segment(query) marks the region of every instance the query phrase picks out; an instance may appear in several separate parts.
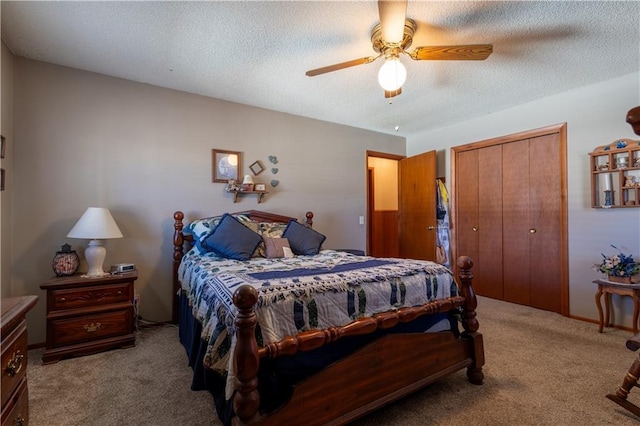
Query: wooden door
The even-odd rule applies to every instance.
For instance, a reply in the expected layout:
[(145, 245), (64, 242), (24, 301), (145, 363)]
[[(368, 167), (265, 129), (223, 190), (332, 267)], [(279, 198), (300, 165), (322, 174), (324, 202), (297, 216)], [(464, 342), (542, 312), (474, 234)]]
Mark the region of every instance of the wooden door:
[(500, 145), (459, 152), (456, 159), (456, 184), (465, 190), (458, 192), (457, 211), (456, 238), (458, 242), (457, 255), (465, 255), (471, 257), (473, 261), (474, 288), (479, 295), (500, 299), (503, 299), (502, 260), (502, 153)]
[(503, 178), (502, 165), (502, 148), (498, 145), (478, 149), (478, 220), (477, 224), (478, 242), (478, 249), (477, 262), (480, 266), (476, 271), (474, 267), (474, 287), (476, 282), (480, 285), (478, 293), (484, 296), (500, 299), (504, 298), (503, 274), (502, 270), (503, 260), (503, 218), (502, 183)]
[(530, 179), (529, 168), (529, 139), (502, 145), (503, 188), (502, 192), (503, 204), (503, 276), (504, 300), (520, 304), (530, 305), (531, 300), (530, 259), (531, 255), (530, 244), (530, 222), (529, 213), (530, 209), (529, 190)]
[(558, 178), (562, 155), (559, 133), (555, 133), (530, 139), (529, 150), (529, 197), (530, 211), (529, 215), (530, 225), (530, 250), (532, 254), (530, 275), (531, 283), (531, 306), (556, 312), (561, 312), (562, 269), (561, 265), (562, 255), (561, 245), (562, 225), (562, 189), (561, 182)]
[[(482, 264), (479, 260), (479, 220), (478, 216), (479, 210), (478, 169), (478, 150), (460, 151), (456, 157), (456, 172), (455, 183), (465, 191), (457, 191), (456, 208), (457, 213), (454, 223), (454, 229), (456, 237), (456, 256), (469, 256), (474, 262), (473, 272), (474, 276), (474, 288), (479, 295), (486, 295), (486, 288), (480, 277), (482, 273)], [(456, 261), (452, 260), (453, 266)]]
[(429, 260), (435, 261), (436, 227), (436, 151), (432, 151), (403, 159), (399, 163), (399, 233), (400, 257), (407, 258)]
[[(569, 315), (567, 216), (566, 124), (560, 124), (452, 148), (452, 212), (455, 219), (452, 225), (455, 256), (470, 255), (474, 261), (474, 286), (479, 294)], [(498, 293), (501, 286), (503, 294)]]

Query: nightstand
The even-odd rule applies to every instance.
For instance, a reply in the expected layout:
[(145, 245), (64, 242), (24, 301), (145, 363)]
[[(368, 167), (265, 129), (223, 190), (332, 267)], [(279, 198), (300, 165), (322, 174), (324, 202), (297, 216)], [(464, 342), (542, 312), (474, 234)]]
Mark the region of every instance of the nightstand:
[(47, 320), (46, 348), (43, 354), (43, 364), (56, 362), (63, 358), (92, 354), (111, 349), (135, 346), (134, 323), (134, 283), (139, 274), (135, 271), (126, 274), (110, 275), (98, 278), (89, 278), (79, 275), (52, 278), (39, 287), (47, 292)]
[(1, 313), (0, 317), (2, 346), (1, 351), (1, 362), (3, 367), (1, 374), (1, 425), (17, 425), (28, 424), (29, 419), (28, 404), (28, 392), (26, 372), (28, 358), (27, 354), (28, 346), (26, 322), (25, 318), (26, 314), (37, 302), (38, 296), (21, 296), (23, 297), (2, 298), (1, 303)]

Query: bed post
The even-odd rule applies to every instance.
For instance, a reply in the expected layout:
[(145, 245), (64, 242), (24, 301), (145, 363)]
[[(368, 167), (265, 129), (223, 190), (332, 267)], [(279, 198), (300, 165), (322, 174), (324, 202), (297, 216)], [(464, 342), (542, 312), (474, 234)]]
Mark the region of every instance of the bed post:
[(172, 290), (172, 318), (171, 322), (175, 324), (178, 323), (178, 319), (179, 295), (180, 285), (178, 279), (178, 269), (184, 254), (183, 250), (184, 242), (184, 238), (182, 233), (184, 213), (180, 211), (176, 211), (173, 216), (174, 218), (174, 232), (173, 243), (174, 247), (173, 256), (173, 267)]
[(257, 316), (254, 311), (254, 307), (258, 299), (257, 291), (249, 285), (242, 285), (234, 292), (233, 302), (240, 312), (235, 320), (237, 340), (234, 354), (236, 379), (235, 387), (237, 391), (233, 400), (233, 406), (236, 417), (236, 424), (245, 425), (256, 419), (259, 407), (260, 397), (257, 389), (258, 383), (257, 377), (259, 366), (258, 346), (255, 336), (255, 329), (257, 322)]
[(484, 352), (482, 335), (477, 332), (479, 328), (479, 323), (476, 317), (477, 299), (472, 286), (472, 281), (473, 277), (471, 270), (473, 263), (472, 259), (466, 256), (462, 256), (457, 259), (457, 265), (459, 269), (460, 292), (465, 300), (462, 306), (463, 310), (462, 315), (462, 324), (465, 331), (463, 335), (472, 340), (474, 356), (474, 361), (472, 365), (467, 368), (467, 377), (472, 384), (482, 384), (484, 376), (482, 370), (484, 363)]
[(305, 216), (306, 218), (306, 225), (311, 228), (312, 228), (313, 224), (313, 220), (314, 214), (310, 211), (308, 211)]

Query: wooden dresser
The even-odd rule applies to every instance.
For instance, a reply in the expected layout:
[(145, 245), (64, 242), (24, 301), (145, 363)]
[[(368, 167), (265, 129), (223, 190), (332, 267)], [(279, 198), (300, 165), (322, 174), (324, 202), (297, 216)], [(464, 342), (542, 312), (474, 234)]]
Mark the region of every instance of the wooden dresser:
[(6, 298), (1, 300), (1, 339), (2, 343), (1, 356), (2, 373), (1, 380), (1, 425), (27, 425), (29, 420), (28, 409), (28, 393), (26, 372), (28, 355), (27, 351), (28, 341), (25, 315), (37, 302), (38, 296), (21, 296), (23, 297)]
[(93, 354), (109, 349), (130, 347), (135, 345), (134, 324), (134, 283), (139, 274), (135, 271), (128, 273), (95, 278), (87, 278), (80, 275), (53, 278), (39, 286), (47, 292), (47, 331), (46, 348), (43, 354), (43, 364), (56, 362), (63, 358)]

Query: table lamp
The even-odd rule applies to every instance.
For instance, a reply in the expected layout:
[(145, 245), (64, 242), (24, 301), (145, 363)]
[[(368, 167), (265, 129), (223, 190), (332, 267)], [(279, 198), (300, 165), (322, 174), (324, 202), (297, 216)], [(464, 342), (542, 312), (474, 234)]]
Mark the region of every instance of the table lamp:
[(102, 244), (102, 239), (122, 238), (123, 236), (108, 209), (95, 207), (89, 207), (67, 235), (68, 238), (88, 239), (90, 240), (85, 251), (85, 256), (88, 266), (88, 270), (85, 276), (91, 278), (101, 277), (107, 275), (103, 270), (103, 263), (106, 256), (106, 249)]

